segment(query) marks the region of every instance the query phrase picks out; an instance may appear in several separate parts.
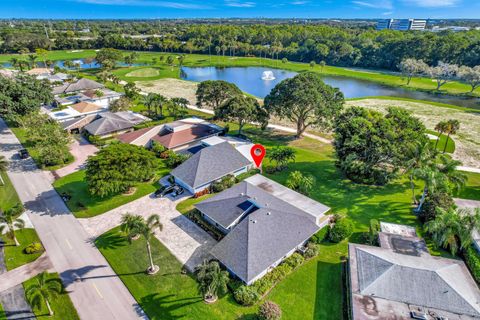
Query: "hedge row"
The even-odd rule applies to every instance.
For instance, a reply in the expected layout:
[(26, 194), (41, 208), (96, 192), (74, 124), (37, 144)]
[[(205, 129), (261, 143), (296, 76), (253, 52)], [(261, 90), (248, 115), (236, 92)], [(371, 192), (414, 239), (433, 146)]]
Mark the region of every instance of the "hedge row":
[(480, 283), (480, 256), (476, 249), (472, 246), (468, 247), (464, 252), (464, 259), (473, 276), (477, 283)]

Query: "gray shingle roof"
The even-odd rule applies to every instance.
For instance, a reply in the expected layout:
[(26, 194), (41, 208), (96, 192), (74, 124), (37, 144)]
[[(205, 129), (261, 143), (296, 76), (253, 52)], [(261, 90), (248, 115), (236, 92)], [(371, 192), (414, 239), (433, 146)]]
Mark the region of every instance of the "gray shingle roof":
[(242, 221), (222, 240), (211, 250), (212, 255), (221, 261), (225, 266), (246, 283), (250, 282), (276, 262), (283, 258), (289, 252), (301, 244), (320, 229), (317, 225), (304, 215), (267, 208), (262, 208), (255, 211)]
[(104, 85), (92, 80), (86, 78), (82, 78), (75, 82), (69, 83), (56, 87), (53, 88), (53, 94), (70, 93), (79, 91), (100, 89), (104, 87)]
[(399, 254), (388, 249), (358, 245), (351, 245), (350, 253), (354, 249), (356, 260), (359, 293), (365, 296), (371, 296), (399, 302), (448, 311), (453, 313), (474, 316), (480, 316), (480, 292), (462, 261), (429, 256), (414, 256)]
[(109, 112), (105, 112), (98, 115), (98, 118), (84, 127), (86, 131), (93, 135), (103, 135), (112, 133), (132, 128), (134, 126), (145, 121), (146, 118), (131, 112), (121, 112), (113, 113)]
[(227, 142), (202, 149), (172, 171), (171, 173), (174, 177), (178, 178), (193, 188), (197, 188), (198, 187), (216, 180), (228, 174), (245, 167), (251, 164), (243, 155)]
[[(211, 253), (242, 280), (248, 283), (292, 250), (309, 238), (321, 228), (316, 222), (319, 215), (323, 215), (329, 208), (313, 200), (317, 205), (309, 204), (308, 208), (299, 208), (299, 201), (293, 201), (294, 205), (290, 202), (285, 201), (299, 194), (260, 175), (255, 175), (220, 193), (195, 205), (196, 208), (226, 228), (240, 217), (244, 219), (230, 231), (227, 236), (212, 249)], [(241, 217), (246, 209), (245, 200), (260, 208), (250, 213), (246, 217)], [(278, 193), (284, 195), (288, 193), (293, 193), (284, 199), (277, 196)], [(321, 211), (313, 214), (308, 211), (314, 207)]]

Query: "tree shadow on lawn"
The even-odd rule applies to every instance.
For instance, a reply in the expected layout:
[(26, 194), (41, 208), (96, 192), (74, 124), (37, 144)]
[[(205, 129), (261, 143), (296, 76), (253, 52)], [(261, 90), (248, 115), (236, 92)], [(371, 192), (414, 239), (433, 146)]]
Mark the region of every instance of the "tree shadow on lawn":
[(163, 319), (161, 320), (174, 319), (182, 319), (193, 316), (188, 314), (174, 314), (175, 311), (183, 308), (190, 305), (198, 303), (203, 303), (203, 299), (199, 297), (195, 297), (179, 299), (173, 294), (169, 294), (161, 296), (155, 293), (156, 294), (150, 294), (145, 296), (140, 299), (140, 304), (149, 316), (150, 320)]
[(129, 243), (125, 236), (124, 236), (119, 232), (114, 233), (108, 232), (110, 233), (104, 234), (95, 240), (95, 245), (98, 249), (102, 250), (107, 249), (115, 249), (129, 245)]

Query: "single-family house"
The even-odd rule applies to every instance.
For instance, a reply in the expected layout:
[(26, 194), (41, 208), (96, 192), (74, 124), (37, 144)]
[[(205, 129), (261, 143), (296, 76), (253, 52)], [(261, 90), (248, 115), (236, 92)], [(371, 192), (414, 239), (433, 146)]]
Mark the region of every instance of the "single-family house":
[(249, 170), (252, 166), (252, 162), (244, 156), (233, 146), (227, 142), (225, 142), (201, 150), (193, 155), (178, 167), (171, 171), (171, 175), (175, 178), (175, 182), (193, 194), (204, 190), (210, 187), (212, 183), (230, 174), (236, 176)]
[(434, 256), (429, 254), (424, 241), (418, 238), (413, 228), (390, 224), (383, 224), (379, 235), (380, 247), (355, 244), (349, 244), (349, 281), (351, 316), (353, 320), (394, 319), (423, 319), (427, 320), (450, 319), (480, 319), (480, 291), (463, 261)]
[(61, 110), (56, 111), (52, 111), (47, 113), (50, 117), (59, 122), (69, 121), (75, 119), (79, 119), (89, 115), (97, 114), (108, 111), (108, 108), (90, 102), (83, 101), (66, 107)]
[(226, 235), (216, 246), (212, 248), (211, 253), (232, 274), (248, 285), (259, 279), (296, 251), (303, 249), (308, 239), (322, 228), (328, 224), (330, 216), (326, 215), (330, 208), (279, 184), (261, 175), (257, 174), (214, 196), (195, 205), (205, 220)]
[(86, 78), (82, 78), (75, 82), (70, 83), (66, 83), (60, 86), (54, 87), (52, 91), (54, 95), (55, 105), (59, 107), (72, 105), (81, 102), (85, 102), (94, 103), (103, 107), (108, 107), (110, 103), (120, 98), (124, 94), (105, 88), (103, 84), (97, 82)]
[(113, 113), (109, 112), (99, 113), (94, 120), (86, 125), (83, 128), (88, 134), (101, 137), (107, 137), (111, 136), (115, 134), (119, 134), (127, 132), (132, 131), (134, 126), (146, 121), (150, 120), (150, 119), (140, 114), (129, 111), (124, 111), (120, 112)]
[(186, 149), (199, 144), (202, 139), (218, 135), (223, 132), (223, 128), (199, 118), (191, 117), (188, 118), (150, 128), (144, 128), (118, 136), (118, 139), (123, 142), (142, 146), (149, 147), (152, 141), (156, 141), (168, 149), (175, 151)]

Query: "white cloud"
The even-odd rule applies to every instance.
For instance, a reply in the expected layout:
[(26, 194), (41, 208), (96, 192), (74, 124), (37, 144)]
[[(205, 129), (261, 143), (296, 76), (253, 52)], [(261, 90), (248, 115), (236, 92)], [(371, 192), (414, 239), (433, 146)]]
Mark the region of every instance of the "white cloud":
[(356, 1), (352, 1), (353, 4), (364, 7), (380, 9), (393, 9), (393, 4), (391, 0), (366, 0), (360, 1), (354, 0)]
[(394, 14), (393, 13), (393, 11), (386, 11), (388, 12), (383, 12), (382, 15), (386, 16)]
[(225, 0), (225, 5), (229, 7), (245, 8), (249, 8), (257, 6), (255, 2), (247, 1), (229, 0)]
[(106, 5), (129, 6), (144, 6), (159, 7), (181, 9), (206, 9), (210, 7), (205, 6), (191, 3), (168, 1), (142, 0), (74, 0), (77, 2), (93, 4)]
[(436, 7), (453, 7), (458, 5), (461, 1), (462, 0), (402, 0), (404, 3), (415, 6), (422, 7), (427, 7), (431, 8)]

